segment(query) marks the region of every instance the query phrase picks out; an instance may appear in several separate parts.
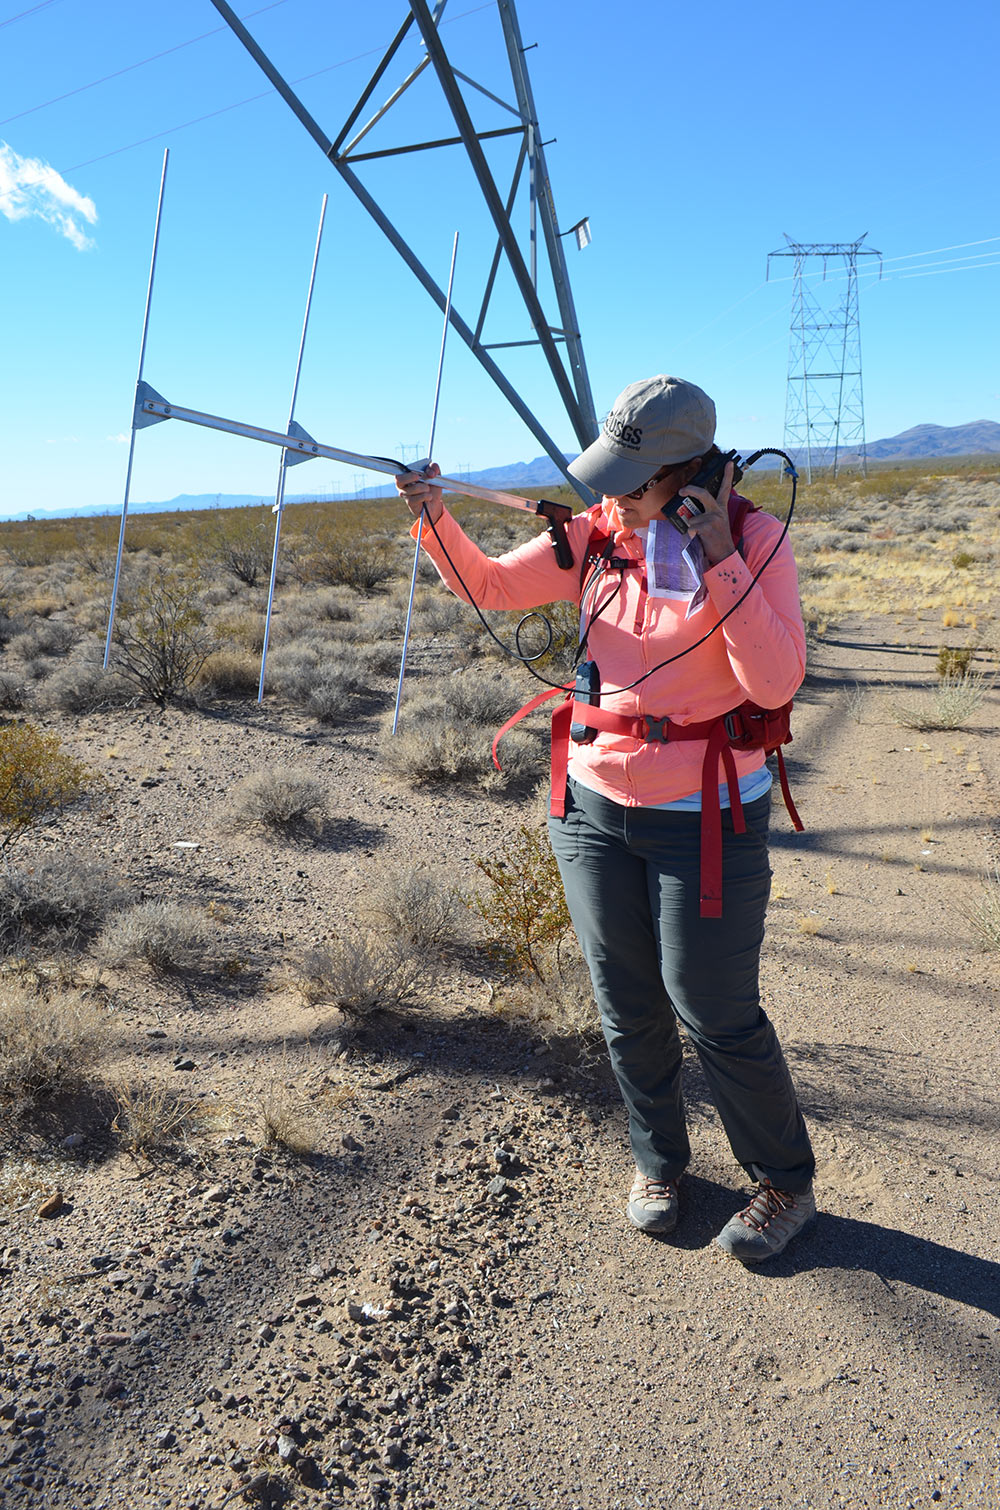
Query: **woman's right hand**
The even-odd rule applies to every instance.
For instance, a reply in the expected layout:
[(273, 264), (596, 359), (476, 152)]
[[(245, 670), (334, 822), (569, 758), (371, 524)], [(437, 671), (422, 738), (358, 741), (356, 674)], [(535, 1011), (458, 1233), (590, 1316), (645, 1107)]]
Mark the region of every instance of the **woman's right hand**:
[(431, 462), (424, 473), (411, 472), (395, 475), (394, 480), (399, 495), (404, 501), (414, 517), (419, 517), (424, 511), (430, 523), (436, 524), (443, 511), (442, 488), (433, 486), (431, 479), (441, 475), (439, 465)]

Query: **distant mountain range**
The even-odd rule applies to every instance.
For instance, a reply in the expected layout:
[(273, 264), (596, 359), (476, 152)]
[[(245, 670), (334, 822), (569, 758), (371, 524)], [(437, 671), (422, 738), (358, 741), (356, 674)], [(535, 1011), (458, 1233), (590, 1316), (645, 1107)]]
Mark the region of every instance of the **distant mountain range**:
[[(867, 459), (878, 461), (933, 459), (1000, 453), (1000, 424), (987, 419), (950, 427), (930, 424), (917, 425), (895, 436), (866, 443)], [(484, 486), (511, 490), (553, 486), (564, 480), (549, 456), (540, 456), (529, 462), (515, 462), (461, 474), (467, 481)], [(130, 503), (129, 513), (169, 512), (269, 505), (273, 500), (256, 494), (183, 494), (170, 500)], [(79, 517), (105, 513), (119, 514), (120, 510), (93, 506), (40, 511), (36, 517), (29, 512), (0, 516), (11, 519)], [(363, 497), (389, 496), (393, 490), (387, 482), (365, 490)], [(314, 501), (318, 495), (314, 492), (286, 497), (289, 504)], [(332, 501), (356, 495), (332, 494)], [(841, 453), (844, 463), (852, 459), (851, 453)], [(741, 453), (747, 456), (753, 448), (747, 448)], [(566, 453), (567, 461), (576, 453)]]

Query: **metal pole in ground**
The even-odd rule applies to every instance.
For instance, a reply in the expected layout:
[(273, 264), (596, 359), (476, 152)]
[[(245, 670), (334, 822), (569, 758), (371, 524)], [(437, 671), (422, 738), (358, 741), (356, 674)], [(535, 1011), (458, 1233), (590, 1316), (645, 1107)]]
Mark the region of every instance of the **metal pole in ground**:
[[(274, 506), (275, 529), (258, 691), (258, 705), (263, 701), (266, 668), (278, 559), (287, 466), (297, 461), (311, 459), (306, 455), (294, 454), (290, 457), (287, 450), (281, 450)], [(298, 388), (328, 199), (328, 195), (324, 194), (322, 202), (299, 348), (294, 377), (287, 432), (292, 433)]]
[(143, 423), (139, 416), (138, 392), (142, 377), (154, 279), (169, 152), (166, 147), (163, 157), (151, 259), (141, 339), (124, 494), (103, 665), (104, 669), (108, 669), (116, 609), (134, 453), (136, 431)]
[[(393, 721), (391, 731), (394, 736), (397, 732), (404, 679), (422, 537), (424, 514), (422, 510), (417, 523), (416, 545), (413, 564)], [(459, 236), (457, 230), (454, 236), (451, 262), (444, 314), (444, 320), (427, 455), (426, 467), (432, 458), (447, 336)]]

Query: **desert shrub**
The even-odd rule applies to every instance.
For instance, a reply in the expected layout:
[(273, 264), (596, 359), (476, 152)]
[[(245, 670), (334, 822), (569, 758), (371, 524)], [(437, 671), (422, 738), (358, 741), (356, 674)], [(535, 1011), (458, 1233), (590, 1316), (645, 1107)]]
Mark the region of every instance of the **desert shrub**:
[(426, 967), (403, 940), (374, 929), (362, 929), (348, 938), (338, 938), (326, 946), (308, 951), (302, 960), (298, 975), (298, 984), (305, 1000), (312, 1005), (333, 1005), (349, 1016), (364, 1017), (382, 1009), (398, 1007), (415, 999)]
[(269, 580), (273, 550), (274, 524), (271, 508), (245, 508), (220, 511), (212, 515), (207, 539), (208, 550), (225, 571), (247, 586), (253, 587), (261, 580)]
[(21, 612), (27, 615), (42, 618), (48, 618), (63, 606), (61, 599), (50, 593), (40, 592), (23, 600), (20, 605)]
[(97, 933), (109, 914), (127, 901), (127, 893), (106, 864), (82, 855), (54, 853), (21, 868), (0, 868), (0, 953), (20, 952), (29, 945), (38, 944), (75, 948)]
[(148, 1082), (138, 1085), (119, 1080), (111, 1088), (116, 1109), (111, 1128), (124, 1151), (132, 1155), (161, 1151), (187, 1138), (201, 1120), (201, 1110), (197, 1101), (160, 1083)]
[(301, 556), (297, 564), (297, 574), (303, 583), (316, 583), (330, 586), (341, 585), (349, 587), (362, 594), (369, 595), (398, 574), (394, 549), (369, 538), (361, 542), (345, 539), (317, 541), (311, 550)]
[(162, 973), (210, 969), (214, 964), (214, 935), (204, 911), (191, 906), (159, 901), (146, 901), (127, 908), (115, 915), (103, 929), (98, 944), (101, 955), (112, 965), (119, 966), (141, 962)]
[(422, 634), (432, 634), (445, 633), (455, 630), (471, 612), (468, 607), (450, 594), (440, 591), (432, 594), (426, 594), (422, 600), (418, 598), (415, 604), (414, 623)]
[(255, 652), (259, 656), (263, 649), (266, 614), (243, 609), (231, 608), (219, 614), (213, 619), (211, 627), (217, 639), (225, 643), (234, 645), (245, 651)]
[(488, 889), (474, 895), (471, 904), (483, 921), (491, 955), (511, 972), (534, 975), (541, 982), (553, 975), (552, 963), (546, 968), (544, 952), (551, 949), (556, 975), (559, 971), (559, 949), (572, 927), (556, 860), (543, 830), (521, 825), (509, 845), (498, 856), (476, 859), (475, 864), (490, 884)]
[(936, 667), (939, 678), (944, 679), (949, 677), (958, 678), (966, 676), (970, 671), (975, 650), (971, 647), (959, 648), (955, 647), (941, 646), (938, 651)]
[(974, 555), (966, 550), (956, 550), (952, 557), (952, 565), (959, 569), (966, 569), (974, 563), (975, 559)]
[(96, 1004), (78, 992), (62, 991), (50, 994), (33, 990), (14, 980), (0, 978), (0, 1103), (17, 1114), (58, 1092), (77, 1088), (100, 1055), (105, 1029), (103, 1017)]
[(278, 767), (255, 772), (237, 783), (230, 797), (227, 817), (230, 826), (258, 825), (267, 829), (292, 833), (321, 822), (327, 811), (328, 802), (326, 786), (308, 770), (294, 767)]
[(382, 676), (393, 675), (398, 672), (400, 660), (400, 645), (396, 643), (388, 643), (382, 640), (376, 640), (370, 644), (356, 646), (355, 653), (359, 663), (370, 676)]
[(318, 672), (305, 700), (307, 711), (322, 722), (333, 724), (349, 719), (357, 713), (359, 702), (369, 697), (368, 678), (362, 671), (360, 659), (354, 657), (338, 658)]
[(895, 720), (904, 727), (922, 731), (955, 729), (963, 727), (982, 704), (992, 687), (994, 678), (984, 673), (970, 672), (963, 674), (945, 674), (936, 689), (916, 702), (897, 700), (891, 704)]
[(142, 694), (161, 706), (186, 697), (213, 647), (201, 610), (197, 603), (195, 586), (178, 572), (158, 570), (128, 599), (122, 601), (116, 620), (114, 639), (117, 649), (117, 670), (140, 690)]
[(72, 661), (54, 671), (45, 684), (43, 698), (45, 706), (66, 713), (78, 714), (125, 706), (136, 700), (135, 689), (126, 679), (112, 669), (106, 671), (100, 662)]
[(0, 710), (7, 711), (16, 711), (24, 707), (27, 696), (27, 683), (25, 678), (12, 671), (0, 671)]
[(1000, 951), (1000, 863), (995, 863), (984, 878), (982, 895), (970, 914), (970, 919), (974, 933), (982, 947), (991, 951)]
[(100, 779), (82, 762), (64, 752), (57, 736), (42, 733), (32, 725), (23, 722), (0, 729), (0, 851), (10, 846), (30, 828), (52, 813), (57, 813), (99, 787)]
[(212, 652), (204, 661), (198, 672), (194, 683), (199, 691), (209, 696), (256, 694), (259, 688), (260, 660), (249, 651), (225, 649)]
[(387, 935), (399, 940), (405, 947), (424, 958), (440, 956), (464, 933), (465, 903), (455, 887), (427, 868), (414, 865), (397, 868), (382, 863), (374, 865), (368, 874), (362, 909), (364, 918)]
[(550, 945), (541, 949), (544, 980), (532, 974), (502, 988), (497, 998), (497, 1010), (522, 1023), (547, 1040), (566, 1037), (585, 1040), (599, 1038), (601, 1026), (599, 1010), (593, 996), (589, 973), (580, 955), (558, 958)]
[(313, 622), (324, 620), (335, 623), (346, 623), (354, 618), (356, 600), (342, 588), (332, 587), (316, 591), (302, 607)]
[(79, 636), (75, 627), (62, 621), (55, 621), (43, 618), (10, 639), (8, 647), (10, 653), (25, 661), (29, 661), (41, 657), (54, 657), (66, 655), (72, 648)]

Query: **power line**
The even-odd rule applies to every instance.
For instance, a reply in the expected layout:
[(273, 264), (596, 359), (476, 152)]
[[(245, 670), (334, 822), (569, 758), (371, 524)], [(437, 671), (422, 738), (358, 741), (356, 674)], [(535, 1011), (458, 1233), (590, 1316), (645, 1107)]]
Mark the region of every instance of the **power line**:
[(0, 22), (0, 29), (14, 23), (48, 7), (53, 4), (60, 3), (60, 0), (39, 0), (41, 2)]
[[(110, 81), (208, 38), (226, 31), (226, 26), (220, 26), (122, 68), (1, 120), (0, 126), (6, 125)], [(250, 13), (242, 19), (248, 19), (288, 2), (286, 0), (273, 0), (269, 3)], [(47, 4), (55, 0), (46, 0)]]
[[(119, 147), (108, 152), (58, 171), (62, 176), (106, 160), (122, 153), (242, 107), (265, 98), (273, 97), (274, 91), (270, 89), (226, 106)], [(382, 55), (385, 51), (385, 44), (376, 47), (291, 80), (296, 85), (374, 55)], [(492, 0), (441, 21), (441, 25), (452, 24), (484, 10), (492, 9)], [(58, 3), (58, 0), (46, 0), (46, 3)]]

